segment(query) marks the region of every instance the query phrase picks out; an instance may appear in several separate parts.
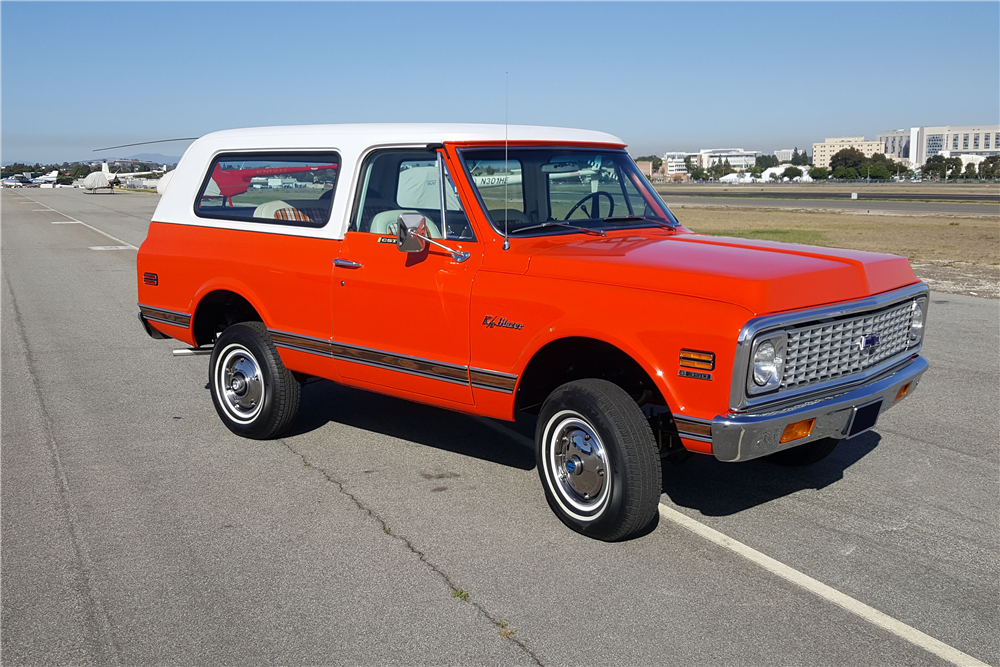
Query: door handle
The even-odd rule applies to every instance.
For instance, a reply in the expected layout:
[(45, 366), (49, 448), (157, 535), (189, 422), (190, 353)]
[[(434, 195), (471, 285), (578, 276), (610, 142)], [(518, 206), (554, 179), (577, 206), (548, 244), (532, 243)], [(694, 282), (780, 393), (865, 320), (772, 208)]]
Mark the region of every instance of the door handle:
[(334, 260), (334, 265), (335, 267), (352, 269), (361, 268), (364, 264), (338, 258)]

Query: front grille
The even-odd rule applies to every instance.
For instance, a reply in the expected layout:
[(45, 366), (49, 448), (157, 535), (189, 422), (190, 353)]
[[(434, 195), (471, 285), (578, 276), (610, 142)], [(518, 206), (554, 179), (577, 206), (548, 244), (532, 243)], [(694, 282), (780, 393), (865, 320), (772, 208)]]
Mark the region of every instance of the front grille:
[[(908, 301), (885, 310), (851, 316), (835, 321), (788, 330), (785, 369), (781, 385), (782, 389), (800, 387), (850, 375), (870, 368), (905, 351), (908, 346), (911, 320), (912, 302)], [(876, 333), (880, 339), (877, 346), (862, 351), (859, 340)]]

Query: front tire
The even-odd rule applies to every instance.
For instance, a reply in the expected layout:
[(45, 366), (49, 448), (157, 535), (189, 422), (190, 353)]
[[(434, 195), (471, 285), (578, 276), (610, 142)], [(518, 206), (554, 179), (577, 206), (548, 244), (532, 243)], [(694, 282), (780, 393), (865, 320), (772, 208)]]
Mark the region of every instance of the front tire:
[(567, 526), (582, 534), (606, 541), (625, 540), (646, 529), (656, 518), (661, 486), (660, 459), (648, 421), (633, 399), (621, 388), (605, 380), (585, 379), (564, 384), (552, 392), (542, 406), (536, 430), (536, 455), (539, 474), (549, 506)]
[(244, 322), (229, 326), (220, 335), (213, 349), (210, 364), (210, 387), (214, 405), (224, 424), (235, 434), (252, 439), (272, 439), (290, 425), (296, 416), (300, 399), (300, 385), (284, 365), (264, 325), (259, 322)]

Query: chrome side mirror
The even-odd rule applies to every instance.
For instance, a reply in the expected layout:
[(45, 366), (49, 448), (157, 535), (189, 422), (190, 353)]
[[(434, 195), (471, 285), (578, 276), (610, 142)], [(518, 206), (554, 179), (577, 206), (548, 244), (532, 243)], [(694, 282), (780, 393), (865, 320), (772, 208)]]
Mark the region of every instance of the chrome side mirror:
[(449, 252), (455, 262), (460, 263), (469, 259), (471, 255), (467, 252), (453, 249), (444, 244), (427, 237), (426, 221), (423, 215), (411, 213), (409, 214), (400, 214), (396, 223), (397, 249), (402, 252), (422, 252), (426, 250), (429, 243)]
[(399, 214), (396, 225), (396, 244), (399, 251), (408, 253), (425, 251), (427, 247), (426, 236), (426, 224), (425, 219), (421, 214)]

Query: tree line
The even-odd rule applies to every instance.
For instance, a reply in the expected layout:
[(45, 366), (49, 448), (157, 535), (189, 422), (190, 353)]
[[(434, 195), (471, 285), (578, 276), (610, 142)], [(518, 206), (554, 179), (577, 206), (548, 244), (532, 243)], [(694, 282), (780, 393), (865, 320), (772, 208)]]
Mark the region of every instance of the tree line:
[(968, 180), (983, 179), (993, 179), (1000, 178), (1000, 155), (989, 156), (977, 166), (971, 162), (963, 167), (961, 159), (956, 157), (946, 158), (940, 155), (935, 155), (928, 159), (921, 171), (924, 176), (935, 177), (943, 181), (953, 180), (963, 178)]

